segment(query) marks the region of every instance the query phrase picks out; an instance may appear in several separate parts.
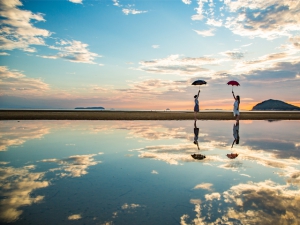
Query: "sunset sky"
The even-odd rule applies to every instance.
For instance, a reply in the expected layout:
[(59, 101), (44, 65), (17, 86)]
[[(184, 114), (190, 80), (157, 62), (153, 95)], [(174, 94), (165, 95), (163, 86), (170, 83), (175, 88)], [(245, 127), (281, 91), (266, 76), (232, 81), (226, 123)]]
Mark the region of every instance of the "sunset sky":
[(300, 0), (151, 0), (0, 0), (0, 108), (37, 108), (48, 109), (100, 106), (110, 109), (161, 110), (168, 108), (172, 110), (193, 110), (193, 97), (200, 88), (190, 85), (194, 80), (201, 79), (206, 81), (207, 85), (201, 86), (200, 109), (232, 109), (233, 101), (231, 87), (227, 85), (228, 80), (236, 80), (242, 85), (234, 88), (235, 93), (241, 96), (241, 110), (248, 110), (261, 101), (272, 99), (280, 100), (300, 106)]

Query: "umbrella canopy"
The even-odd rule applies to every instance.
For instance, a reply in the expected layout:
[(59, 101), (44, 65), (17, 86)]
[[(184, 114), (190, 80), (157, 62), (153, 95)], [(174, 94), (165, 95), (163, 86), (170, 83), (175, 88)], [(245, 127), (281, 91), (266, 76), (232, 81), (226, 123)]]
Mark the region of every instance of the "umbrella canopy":
[(207, 84), (207, 82), (203, 80), (197, 80), (193, 82), (192, 85), (200, 85)]
[(227, 154), (227, 157), (231, 159), (235, 159), (238, 155), (237, 153), (230, 153), (232, 154)]
[(230, 85), (235, 86), (240, 86), (240, 85), (237, 81), (231, 80), (233, 81), (230, 81), (226, 84)]

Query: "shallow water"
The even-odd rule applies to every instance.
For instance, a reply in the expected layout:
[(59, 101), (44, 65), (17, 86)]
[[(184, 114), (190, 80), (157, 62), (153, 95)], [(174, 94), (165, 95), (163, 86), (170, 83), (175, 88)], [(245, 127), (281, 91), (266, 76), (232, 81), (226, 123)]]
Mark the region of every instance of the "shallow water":
[[(295, 224), (300, 221), (299, 207), (300, 203), (300, 121), (242, 121), (234, 128), (234, 121), (197, 121), (198, 137), (192, 121), (7, 121), (1, 121), (0, 162), (0, 187), (1, 192), (0, 205), (0, 222), (16, 224), (190, 224)], [(191, 154), (201, 154), (207, 157), (202, 160), (194, 159)], [(232, 160), (226, 156), (231, 153), (239, 154)], [(194, 139), (198, 140), (199, 148), (193, 143)], [(238, 144), (234, 140), (234, 136), (239, 138)]]

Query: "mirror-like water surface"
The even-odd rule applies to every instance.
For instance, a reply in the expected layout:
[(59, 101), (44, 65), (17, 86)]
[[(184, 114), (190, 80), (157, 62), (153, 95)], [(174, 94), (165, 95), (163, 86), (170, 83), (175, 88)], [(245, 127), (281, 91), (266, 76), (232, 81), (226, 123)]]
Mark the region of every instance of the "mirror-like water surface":
[(299, 224), (300, 218), (300, 164), (300, 121), (241, 121), (238, 125), (231, 121), (198, 121), (195, 128), (193, 121), (10, 121), (1, 121), (0, 164), (0, 189), (1, 193), (0, 204), (0, 222), (18, 224), (196, 224)]

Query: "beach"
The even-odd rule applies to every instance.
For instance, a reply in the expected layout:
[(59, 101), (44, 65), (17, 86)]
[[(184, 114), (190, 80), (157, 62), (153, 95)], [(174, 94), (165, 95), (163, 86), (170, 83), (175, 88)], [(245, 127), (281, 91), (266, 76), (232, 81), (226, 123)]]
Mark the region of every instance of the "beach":
[[(0, 110), (0, 120), (194, 120), (194, 112), (180, 111), (120, 111), (92, 110), (94, 111), (86, 110), (18, 110)], [(246, 111), (240, 113), (240, 120), (300, 120), (300, 112), (282, 111), (271, 112), (261, 111)], [(197, 114), (198, 120), (234, 120), (233, 112), (214, 111), (202, 111)]]

